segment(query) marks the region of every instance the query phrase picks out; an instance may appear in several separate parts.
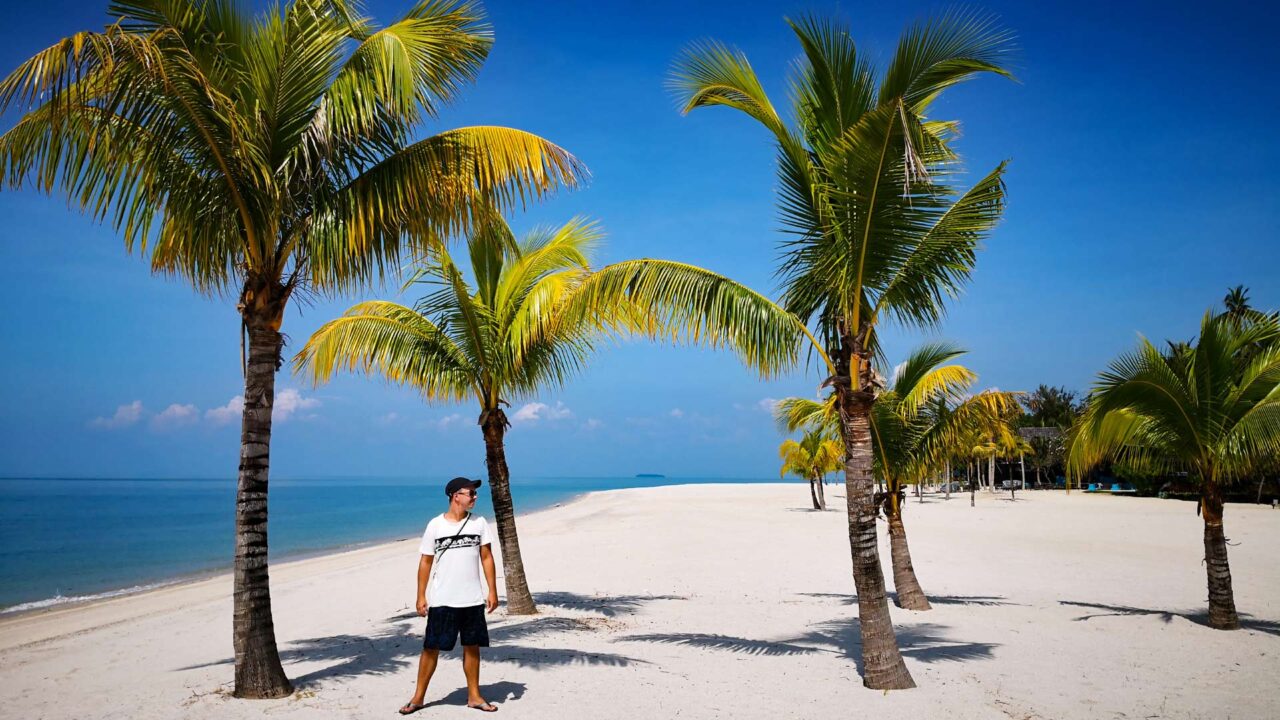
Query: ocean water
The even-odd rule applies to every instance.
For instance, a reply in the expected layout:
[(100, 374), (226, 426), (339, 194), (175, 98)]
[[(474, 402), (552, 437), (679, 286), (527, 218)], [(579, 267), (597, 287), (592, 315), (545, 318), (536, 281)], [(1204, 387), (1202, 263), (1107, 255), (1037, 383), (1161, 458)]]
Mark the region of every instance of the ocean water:
[[(231, 567), (234, 544), (235, 480), (23, 479), (0, 479), (0, 613), (136, 591)], [(446, 508), (442, 479), (369, 478), (333, 480), (272, 480), (270, 492), (270, 548), (273, 561), (419, 534), (429, 519)], [(773, 482), (777, 480), (690, 478), (533, 478), (512, 480), (512, 493), (518, 514), (543, 509), (590, 491), (691, 483), (734, 482)], [(482, 487), (475, 511), (493, 518), (488, 486)]]

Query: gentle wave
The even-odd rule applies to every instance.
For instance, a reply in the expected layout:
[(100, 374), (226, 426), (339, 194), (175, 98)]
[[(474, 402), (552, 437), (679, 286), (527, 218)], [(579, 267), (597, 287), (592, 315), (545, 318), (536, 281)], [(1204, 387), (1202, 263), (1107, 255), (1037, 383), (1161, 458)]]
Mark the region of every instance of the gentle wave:
[(101, 593), (79, 596), (64, 596), (60, 594), (53, 597), (31, 602), (23, 603), (8, 607), (0, 608), (0, 615), (15, 613), (52, 607), (65, 604), (101, 600), (138, 593), (175, 584), (180, 580), (172, 580), (143, 585), (138, 585), (127, 588), (113, 590)]

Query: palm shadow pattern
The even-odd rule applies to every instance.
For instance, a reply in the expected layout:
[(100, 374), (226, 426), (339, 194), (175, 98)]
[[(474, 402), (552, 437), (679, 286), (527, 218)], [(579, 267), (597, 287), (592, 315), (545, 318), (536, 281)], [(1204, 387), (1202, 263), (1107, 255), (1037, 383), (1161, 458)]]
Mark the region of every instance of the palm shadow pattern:
[[(385, 675), (403, 671), (415, 665), (422, 648), (422, 620), (415, 612), (405, 612), (386, 618), (381, 629), (369, 634), (338, 634), (293, 641), (282, 647), (280, 657), (286, 665), (299, 662), (322, 663), (323, 667), (293, 678), (298, 688), (314, 687), (324, 681), (368, 675)], [(624, 655), (542, 646), (542, 639), (598, 631), (598, 626), (588, 617), (562, 617), (544, 615), (526, 619), (514, 617), (491, 626), (489, 634), (493, 647), (484, 652), (485, 663), (507, 663), (526, 668), (579, 665), (611, 667), (624, 667), (648, 663)], [(539, 595), (539, 602), (549, 607), (576, 608), (609, 618), (633, 613), (649, 600), (684, 599), (674, 596), (590, 596), (558, 592)], [(222, 659), (178, 668), (174, 671), (184, 671), (233, 663), (233, 658)], [(445, 654), (460, 654), (460, 648)], [(513, 699), (525, 692), (521, 687)]]
[(570, 610), (582, 610), (598, 614), (606, 618), (613, 618), (623, 615), (633, 614), (645, 604), (656, 601), (688, 600), (686, 596), (668, 595), (588, 595), (568, 592), (556, 591), (536, 593), (534, 597), (536, 604), (542, 607), (552, 607)]
[[(863, 672), (861, 652), (861, 635), (858, 618), (825, 621), (810, 625), (807, 631), (795, 636), (773, 639), (756, 639), (717, 634), (685, 633), (663, 633), (624, 636), (618, 640), (629, 642), (645, 642), (719, 650), (755, 656), (789, 656), (827, 653), (846, 657), (856, 663), (859, 673)], [(946, 636), (947, 626), (929, 623), (896, 627), (897, 640), (903, 655), (925, 663), (971, 661), (991, 658), (998, 644), (954, 640)]]
[[(1082, 608), (1093, 612), (1074, 618), (1078, 623), (1101, 617), (1140, 616), (1156, 616), (1166, 624), (1171, 623), (1176, 616), (1209, 628), (1207, 611), (1178, 611), (1077, 601), (1059, 600), (1060, 605)], [(1280, 622), (1260, 619), (1245, 613), (1238, 613), (1241, 628), (1280, 637)]]
[[(931, 604), (988, 607), (1010, 606), (1019, 604), (1010, 602), (1002, 596), (934, 595), (928, 593), (927, 598)], [(804, 597), (834, 599), (839, 600), (842, 605), (857, 605), (857, 596), (852, 594), (832, 593), (818, 593), (799, 593)], [(888, 590), (887, 595), (891, 601), (896, 602), (896, 592)]]

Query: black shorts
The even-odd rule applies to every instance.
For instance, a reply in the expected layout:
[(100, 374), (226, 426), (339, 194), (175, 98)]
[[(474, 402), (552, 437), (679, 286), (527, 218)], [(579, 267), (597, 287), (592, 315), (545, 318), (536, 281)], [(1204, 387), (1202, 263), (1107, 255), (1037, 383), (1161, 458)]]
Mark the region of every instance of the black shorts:
[(490, 646), (484, 604), (461, 608), (444, 606), (428, 608), (427, 623), (423, 645), (424, 649), (452, 650), (460, 636), (462, 646)]

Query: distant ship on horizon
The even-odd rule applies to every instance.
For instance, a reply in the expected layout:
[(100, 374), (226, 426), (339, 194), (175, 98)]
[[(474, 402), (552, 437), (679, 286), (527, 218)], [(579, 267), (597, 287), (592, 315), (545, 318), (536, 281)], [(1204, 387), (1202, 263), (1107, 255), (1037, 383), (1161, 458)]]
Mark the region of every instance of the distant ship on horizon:
[(637, 478), (653, 478), (664, 479), (666, 476), (662, 474), (652, 473), (639, 473), (634, 476)]

